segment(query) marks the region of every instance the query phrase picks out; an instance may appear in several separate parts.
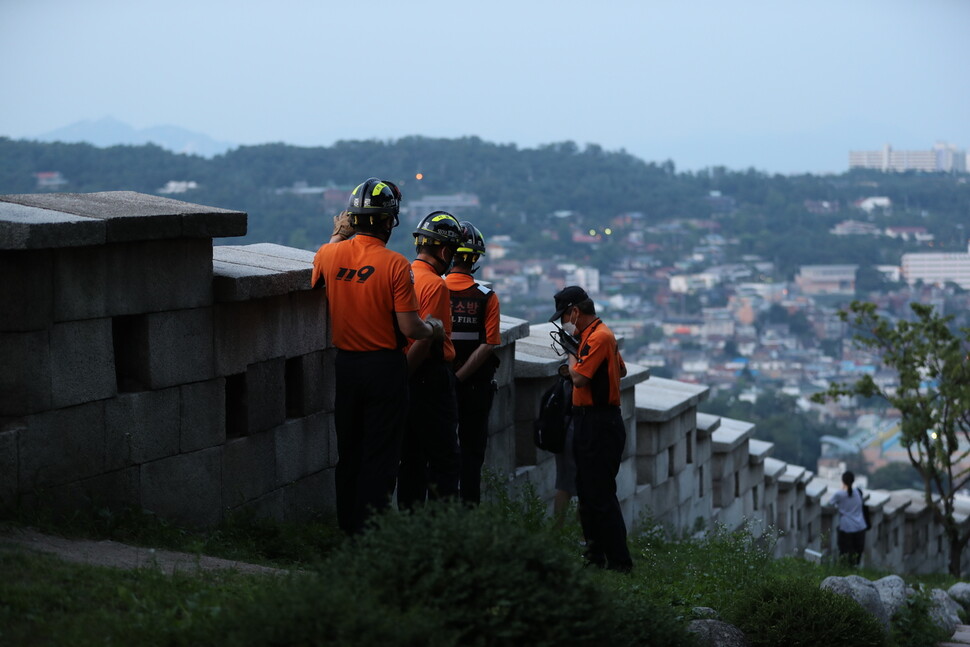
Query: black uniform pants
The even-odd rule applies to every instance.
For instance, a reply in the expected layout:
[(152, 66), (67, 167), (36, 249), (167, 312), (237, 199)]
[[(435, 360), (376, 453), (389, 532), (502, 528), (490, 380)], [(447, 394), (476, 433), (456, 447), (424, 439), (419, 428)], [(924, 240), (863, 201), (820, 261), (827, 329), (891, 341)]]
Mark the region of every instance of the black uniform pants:
[(460, 494), (462, 502), (478, 504), (481, 498), (481, 472), (484, 462), (488, 436), (488, 424), (489, 414), (493, 401), (495, 389), (491, 379), (487, 380), (474, 378), (462, 383), (456, 383), (456, 394), (459, 420), (458, 431), (460, 446)]
[(347, 533), (360, 532), (370, 512), (388, 507), (395, 486), (408, 405), (407, 372), (406, 356), (399, 350), (353, 352), (340, 350), (337, 354), (335, 365), (335, 425), (337, 439), (338, 461), (335, 472), (336, 502), (339, 526)]
[(428, 358), (414, 373), (409, 380), (410, 400), (403, 446), (397, 494), (399, 507), (409, 509), (429, 498), (441, 498), (458, 495), (460, 457), (457, 433), (458, 420), (453, 371), (445, 362)]
[(633, 566), (626, 540), (626, 529), (616, 492), (616, 480), (622, 456), (626, 434), (619, 407), (573, 407), (574, 435), (573, 447), (577, 470), (576, 481), (580, 520), (587, 543), (586, 558), (595, 565), (621, 571), (629, 571)]

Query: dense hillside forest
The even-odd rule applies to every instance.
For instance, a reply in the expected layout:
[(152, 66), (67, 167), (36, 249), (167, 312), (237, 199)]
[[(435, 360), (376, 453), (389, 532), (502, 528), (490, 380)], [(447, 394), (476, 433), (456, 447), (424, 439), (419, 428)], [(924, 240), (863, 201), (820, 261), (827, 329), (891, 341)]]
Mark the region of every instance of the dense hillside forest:
[[(342, 141), (328, 147), (309, 148), (278, 144), (241, 147), (211, 159), (172, 153), (153, 145), (100, 148), (85, 144), (42, 143), (0, 138), (0, 193), (38, 192), (36, 173), (58, 171), (67, 182), (57, 190), (68, 192), (127, 190), (156, 194), (168, 181), (196, 181), (198, 188), (171, 197), (201, 204), (243, 210), (250, 214), (249, 235), (231, 242), (275, 242), (314, 250), (329, 232), (332, 213), (326, 213), (319, 198), (276, 191), (302, 181), (311, 186), (351, 187), (371, 174), (400, 182), (406, 202), (429, 194), (474, 193), (482, 207), (460, 215), (478, 222), (487, 235), (508, 234), (521, 245), (519, 255), (584, 261), (607, 266), (624, 255), (618, 239), (593, 246), (573, 242), (570, 232), (603, 227), (622, 214), (638, 214), (661, 261), (673, 263), (711, 231), (735, 240), (735, 255), (755, 254), (775, 262), (780, 276), (789, 278), (798, 265), (816, 263), (896, 264), (907, 244), (873, 236), (832, 236), (829, 229), (847, 219), (873, 222), (879, 226), (922, 226), (935, 236), (934, 247), (961, 252), (970, 233), (970, 183), (967, 175), (860, 172), (831, 175), (786, 176), (716, 167), (696, 172), (678, 172), (671, 161), (645, 162), (623, 151), (607, 151), (598, 146), (561, 142), (530, 149), (486, 142), (474, 137), (447, 139), (409, 137), (392, 141)], [(873, 195), (891, 198), (893, 209), (868, 214), (851, 206), (857, 201)], [(809, 202), (839, 204), (828, 212), (808, 208)], [(408, 237), (397, 235), (397, 244), (406, 244)]]

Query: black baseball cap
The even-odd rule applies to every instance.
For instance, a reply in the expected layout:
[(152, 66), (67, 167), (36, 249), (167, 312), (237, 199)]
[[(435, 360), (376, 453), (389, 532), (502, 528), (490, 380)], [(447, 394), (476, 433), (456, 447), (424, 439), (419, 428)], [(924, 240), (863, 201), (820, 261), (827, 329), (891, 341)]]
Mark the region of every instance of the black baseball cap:
[(556, 310), (555, 314), (548, 321), (553, 322), (561, 318), (565, 311), (569, 308), (589, 299), (588, 295), (584, 289), (578, 286), (568, 286), (554, 295)]

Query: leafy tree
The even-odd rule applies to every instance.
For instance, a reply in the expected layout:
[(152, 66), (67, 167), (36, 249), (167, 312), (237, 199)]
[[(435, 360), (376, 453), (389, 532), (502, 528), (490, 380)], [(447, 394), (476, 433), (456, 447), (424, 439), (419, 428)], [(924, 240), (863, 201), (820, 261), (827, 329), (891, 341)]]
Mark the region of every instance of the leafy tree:
[(915, 320), (893, 322), (876, 313), (876, 304), (855, 301), (840, 315), (856, 329), (854, 340), (859, 347), (881, 351), (883, 365), (898, 374), (898, 384), (890, 388), (877, 383), (867, 374), (851, 385), (835, 384), (827, 391), (812, 397), (817, 401), (846, 396), (877, 397), (899, 410), (902, 416), (901, 443), (922, 479), (926, 504), (943, 528), (949, 543), (949, 572), (959, 578), (962, 553), (970, 538), (970, 525), (956, 520), (955, 501), (956, 493), (970, 484), (970, 369), (967, 360), (970, 343), (970, 328), (960, 328), (958, 335), (950, 328), (951, 316), (938, 315), (932, 306), (912, 303)]
[(921, 480), (920, 475), (909, 462), (893, 462), (877, 469), (869, 475), (868, 484), (870, 488), (887, 490), (906, 489), (916, 487)]

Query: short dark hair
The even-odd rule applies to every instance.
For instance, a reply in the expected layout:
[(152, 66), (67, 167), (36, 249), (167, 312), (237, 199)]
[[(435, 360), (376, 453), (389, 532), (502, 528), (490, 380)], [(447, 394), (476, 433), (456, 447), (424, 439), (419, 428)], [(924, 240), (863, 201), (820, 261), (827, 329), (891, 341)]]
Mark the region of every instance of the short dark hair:
[(581, 313), (589, 315), (596, 315), (595, 305), (592, 299), (588, 298), (574, 305)]

